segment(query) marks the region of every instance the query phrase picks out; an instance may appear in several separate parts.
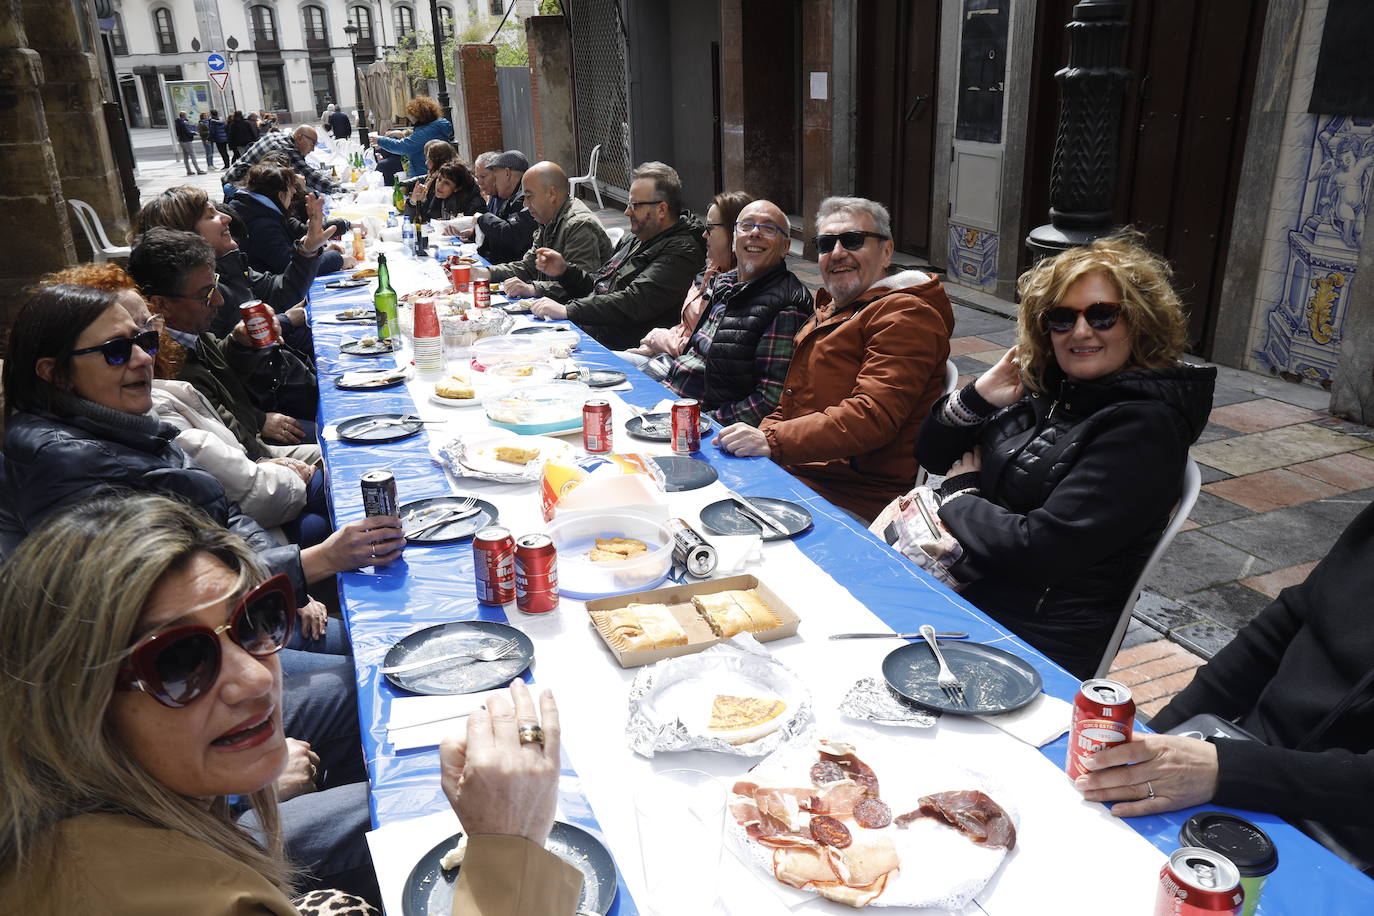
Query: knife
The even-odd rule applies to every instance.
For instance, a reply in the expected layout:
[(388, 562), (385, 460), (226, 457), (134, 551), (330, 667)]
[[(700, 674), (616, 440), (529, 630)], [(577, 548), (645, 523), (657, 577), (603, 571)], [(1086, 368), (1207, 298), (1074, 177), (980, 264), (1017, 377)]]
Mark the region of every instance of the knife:
[(759, 508), (745, 498), (732, 492), (729, 497), (736, 504), (737, 510), (743, 515), (756, 523), (764, 531), (770, 530), (784, 537), (790, 536), (788, 530), (765, 513)]
[[(860, 638), (892, 638), (915, 639), (921, 638), (921, 633), (846, 633), (830, 635), (829, 640)], [(967, 632), (937, 632), (935, 638), (944, 639), (963, 639), (968, 638)]]
[(437, 519), (430, 521), (411, 531), (404, 533), (408, 539), (417, 537), (420, 533), (443, 527), (476, 514), (482, 511), (481, 507), (472, 507), (466, 510), (459, 510), (450, 515), (444, 515)]

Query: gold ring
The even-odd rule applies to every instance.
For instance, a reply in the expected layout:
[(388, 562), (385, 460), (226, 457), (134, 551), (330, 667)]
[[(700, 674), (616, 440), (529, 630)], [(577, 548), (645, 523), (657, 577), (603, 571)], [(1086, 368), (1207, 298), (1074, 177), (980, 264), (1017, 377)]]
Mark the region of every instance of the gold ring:
[(537, 744), (542, 747), (544, 743), (544, 733), (542, 727), (536, 724), (523, 724), (519, 726), (518, 733), (519, 740), (521, 744)]
[(1156, 796), (1156, 794), (1152, 787), (1151, 781), (1147, 780), (1146, 785), (1149, 799), (1154, 799)]

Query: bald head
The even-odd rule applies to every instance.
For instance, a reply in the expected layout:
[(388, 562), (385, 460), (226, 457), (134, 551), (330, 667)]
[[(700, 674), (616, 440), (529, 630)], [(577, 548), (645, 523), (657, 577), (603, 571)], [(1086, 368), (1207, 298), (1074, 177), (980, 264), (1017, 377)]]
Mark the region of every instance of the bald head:
[(790, 246), (790, 222), (778, 206), (768, 200), (759, 200), (751, 203), (740, 211), (734, 231), (734, 246), (739, 277), (746, 282), (773, 268), (785, 258)]
[(315, 149), (318, 143), (318, 133), (314, 128), (308, 125), (301, 125), (294, 129), (291, 136), (296, 149), (304, 156)]
[(549, 161), (537, 162), (523, 173), (522, 183), (525, 205), (538, 223), (545, 225), (552, 221), (569, 197), (570, 187), (568, 177), (563, 169), (556, 163)]

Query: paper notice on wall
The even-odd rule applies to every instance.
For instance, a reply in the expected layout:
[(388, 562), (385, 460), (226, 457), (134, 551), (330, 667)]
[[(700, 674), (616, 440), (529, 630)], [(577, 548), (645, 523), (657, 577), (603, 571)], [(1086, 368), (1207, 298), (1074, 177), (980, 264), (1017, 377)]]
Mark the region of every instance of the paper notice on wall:
[(823, 101), (828, 99), (828, 71), (810, 72), (810, 99)]

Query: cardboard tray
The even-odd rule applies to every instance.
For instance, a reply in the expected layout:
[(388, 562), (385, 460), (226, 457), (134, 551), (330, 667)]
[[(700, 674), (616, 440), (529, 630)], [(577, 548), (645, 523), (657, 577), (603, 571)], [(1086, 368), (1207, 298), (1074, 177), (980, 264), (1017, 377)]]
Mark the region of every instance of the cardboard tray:
[(624, 595), (587, 601), (585, 606), (589, 612), (614, 610), (633, 604), (666, 604), (688, 636), (688, 644), (656, 649), (621, 651), (612, 644), (590, 616), (589, 621), (620, 665), (625, 668), (637, 667), (666, 659), (696, 653), (724, 640), (714, 634), (691, 602), (693, 596), (736, 590), (756, 589), (758, 593), (782, 621), (780, 626), (752, 634), (760, 643), (796, 635), (800, 620), (796, 613), (769, 588), (752, 575), (745, 574), (665, 587)]

